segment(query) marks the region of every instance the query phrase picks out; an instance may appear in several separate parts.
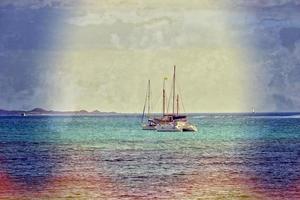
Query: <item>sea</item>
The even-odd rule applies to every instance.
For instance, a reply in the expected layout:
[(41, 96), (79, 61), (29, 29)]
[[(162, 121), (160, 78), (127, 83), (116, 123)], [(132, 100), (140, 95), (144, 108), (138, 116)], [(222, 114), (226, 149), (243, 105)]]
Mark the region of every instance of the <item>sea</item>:
[(300, 199), (300, 113), (279, 113), (241, 114), (194, 114), (189, 116), (189, 120), (199, 128), (198, 132), (169, 132), (141, 131), (140, 116), (134, 115), (80, 116), (28, 116), (24, 117), (14, 116), (0, 116), (0, 200), (59, 199), (100, 199), (117, 200), (121, 199), (136, 200), (164, 199), (168, 200), (213, 199), (230, 199), (295, 200)]

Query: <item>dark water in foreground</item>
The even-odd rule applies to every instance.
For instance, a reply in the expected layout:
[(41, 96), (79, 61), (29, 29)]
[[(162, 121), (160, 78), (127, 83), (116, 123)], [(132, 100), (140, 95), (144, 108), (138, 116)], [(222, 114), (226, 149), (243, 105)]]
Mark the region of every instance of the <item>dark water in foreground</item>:
[(300, 199), (300, 116), (254, 116), (210, 115), (208, 116), (193, 116), (189, 119), (196, 124), (200, 130), (196, 133), (162, 133), (147, 131), (141, 131), (137, 117), (28, 117), (24, 118), (16, 117), (0, 117), (0, 199), (293, 199)]

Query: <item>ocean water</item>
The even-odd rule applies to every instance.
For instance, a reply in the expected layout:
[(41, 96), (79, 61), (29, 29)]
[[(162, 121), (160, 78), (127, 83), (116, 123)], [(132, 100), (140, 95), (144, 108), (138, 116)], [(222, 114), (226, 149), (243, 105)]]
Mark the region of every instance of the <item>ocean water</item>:
[(139, 118), (135, 116), (67, 117), (0, 117), (0, 199), (133, 199), (137, 200), (150, 199), (279, 199), (300, 199), (300, 115), (269, 114), (263, 115), (228, 115), (196, 115), (190, 116), (190, 120), (198, 126), (199, 131), (195, 133), (186, 132), (182, 133), (163, 133), (140, 130)]

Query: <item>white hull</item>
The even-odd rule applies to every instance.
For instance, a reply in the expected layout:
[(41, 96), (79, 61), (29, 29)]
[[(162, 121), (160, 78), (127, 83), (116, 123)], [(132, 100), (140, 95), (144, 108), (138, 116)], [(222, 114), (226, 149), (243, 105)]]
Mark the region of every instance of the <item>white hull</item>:
[(182, 130), (185, 132), (196, 132), (199, 130), (193, 125), (187, 125), (189, 126), (184, 126)]
[(196, 126), (193, 125), (187, 122), (182, 122), (178, 121), (180, 122), (173, 122), (165, 124), (159, 124), (156, 126), (156, 130), (159, 132), (196, 132), (198, 131), (196, 127)]
[(169, 124), (159, 124), (156, 126), (156, 130), (159, 132), (181, 132), (183, 131), (181, 127), (176, 125), (177, 124), (171, 123), (167, 123)]

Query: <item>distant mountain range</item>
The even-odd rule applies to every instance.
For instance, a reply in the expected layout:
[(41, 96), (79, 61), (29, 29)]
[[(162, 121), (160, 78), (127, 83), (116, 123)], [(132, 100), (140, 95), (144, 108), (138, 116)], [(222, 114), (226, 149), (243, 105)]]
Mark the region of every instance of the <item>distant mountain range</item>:
[(34, 108), (34, 109), (26, 111), (24, 110), (6, 110), (0, 109), (0, 116), (16, 116), (35, 115), (95, 115), (112, 114), (116, 114), (118, 113), (112, 112), (102, 112), (98, 110), (97, 110), (90, 112), (85, 110), (73, 111), (60, 111), (46, 110), (42, 108)]

